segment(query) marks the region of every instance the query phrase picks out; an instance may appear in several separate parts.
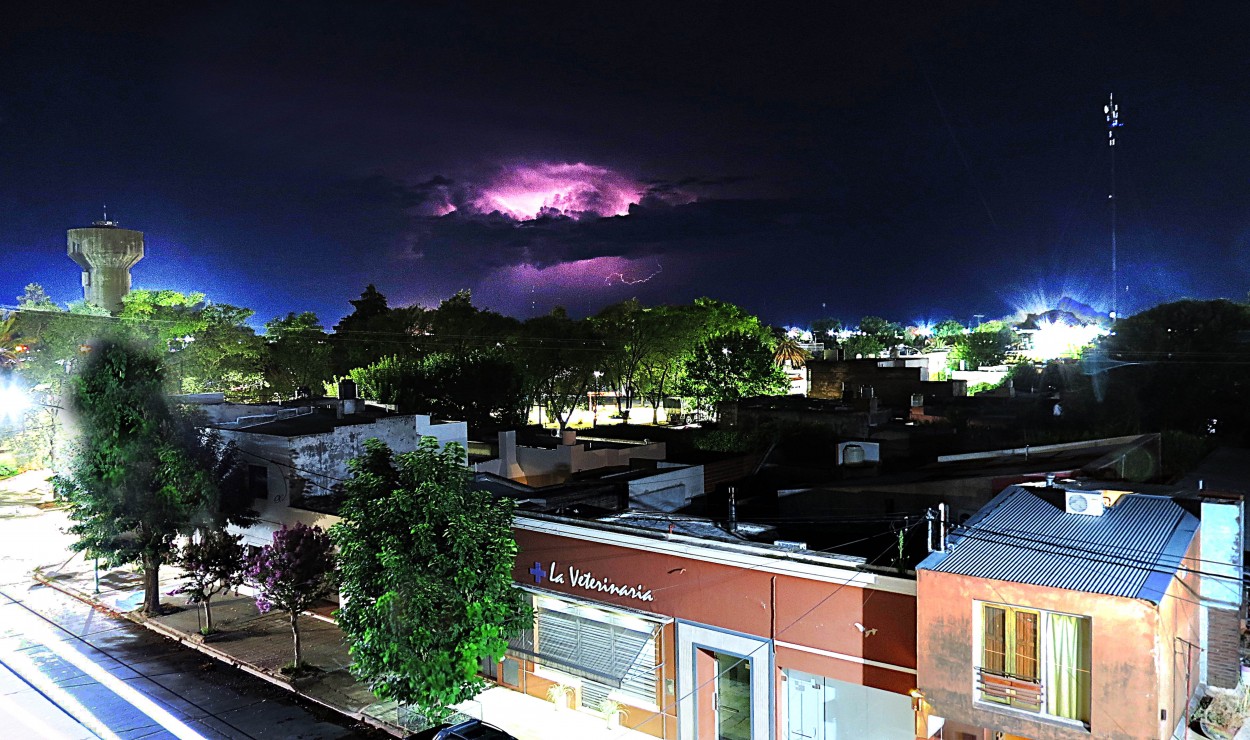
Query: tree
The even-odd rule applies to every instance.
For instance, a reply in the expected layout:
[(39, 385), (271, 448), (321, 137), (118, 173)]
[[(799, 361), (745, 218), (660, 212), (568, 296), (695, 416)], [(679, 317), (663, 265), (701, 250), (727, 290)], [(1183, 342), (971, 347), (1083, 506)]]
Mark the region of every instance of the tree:
[(352, 313), (342, 318), (335, 326), (331, 341), (334, 375), (347, 375), (352, 369), (367, 366), (388, 355), (408, 356), (415, 353), (428, 329), (429, 313), (419, 306), (391, 309), (386, 298), (370, 283), (358, 299), (350, 301), (354, 309)]
[(811, 330), (813, 334), (813, 341), (829, 343), (836, 341), (836, 336), (842, 329), (842, 325), (839, 319), (829, 317), (814, 320), (811, 326)]
[(948, 360), (949, 366), (959, 370), (961, 362), (968, 369), (974, 370), (980, 367), (998, 365), (1003, 363), (1016, 343), (1016, 333), (1001, 321), (990, 321), (984, 323), (971, 332), (959, 335), (953, 343)]
[(842, 340), (841, 345), (845, 359), (869, 358), (878, 356), (884, 351), (885, 346), (877, 337), (864, 334), (854, 334)]
[(881, 346), (883, 350), (891, 350), (903, 343), (905, 336), (903, 325), (875, 316), (863, 316), (860, 322), (859, 329), (860, 333), (876, 340)]
[(535, 403), (545, 407), (549, 419), (556, 422), (561, 430), (566, 426), (578, 404), (586, 398), (594, 378), (593, 373), (603, 365), (605, 345), (602, 339), (588, 322), (571, 320), (563, 308), (555, 308), (550, 315), (529, 319), (523, 326), (520, 342), (516, 355), (525, 372), (527, 395)]
[(933, 327), (932, 336), (938, 338), (944, 338), (953, 339), (964, 334), (967, 331), (963, 324), (952, 319), (947, 319), (938, 323)]
[(714, 413), (718, 403), (754, 396), (784, 394), (790, 385), (786, 375), (775, 363), (774, 352), (765, 341), (753, 334), (737, 332), (706, 341), (697, 346), (685, 365), (682, 386), (683, 394), (693, 399), (696, 407)]
[(473, 697), (484, 684), (477, 675), (482, 659), (501, 660), (510, 637), (532, 625), (532, 614), (511, 579), (517, 549), (511, 530), (513, 503), (472, 487), (461, 446), (450, 443), (440, 451), (437, 440), (426, 437), (414, 452), (396, 455), (380, 440), (367, 440), (365, 454), (351, 462), (353, 477), (346, 485), (341, 522), (330, 531), (339, 547), (343, 602), (335, 616), (350, 645), (353, 674), (367, 682), (377, 697), (412, 705), (432, 720), (440, 721), (450, 713), (449, 706)]
[(176, 538), (191, 531), (195, 519), (215, 497), (215, 482), (183, 442), (190, 436), (182, 422), (165, 403), (160, 360), (155, 355), (114, 343), (104, 343), (94, 348), (80, 373), (70, 382), (70, 407), (77, 417), (80, 435), (66, 472), (53, 478), (56, 491), (67, 503), (69, 516), (75, 523), (67, 530), (78, 538), (71, 548), (103, 558), (110, 567), (139, 561), (144, 575), (144, 613), (160, 613), (159, 570), (173, 552)]
[(1085, 361), (1100, 394), (1100, 405), (1107, 405), (1118, 396), (1129, 396), (1139, 408), (1139, 423), (1149, 431), (1173, 430), (1206, 436), (1214, 435), (1244, 439), (1250, 426), (1250, 389), (1245, 370), (1250, 361), (1250, 306), (1223, 300), (1202, 301), (1184, 300), (1160, 305), (1116, 322), (1115, 333), (1103, 340), (1101, 347), (1107, 361), (1102, 368)]
[(266, 393), (269, 398), (292, 399), (300, 388), (307, 388), (316, 393), (320, 393), (323, 383), (333, 377), (331, 350), (328, 337), (314, 312), (291, 313), (284, 318), (275, 318), (265, 324), (265, 345), (263, 371)]
[(256, 603), (260, 612), (266, 613), (275, 608), (288, 614), (293, 637), (294, 657), (290, 673), (298, 673), (302, 667), (302, 652), (299, 628), (299, 615), (333, 593), (336, 585), (335, 562), (332, 539), (321, 527), (309, 527), (301, 522), (292, 527), (285, 526), (273, 533), (272, 542), (253, 554), (247, 561), (246, 580), (257, 588)]
[(18, 309), (25, 311), (61, 311), (57, 305), (47, 294), (41, 285), (37, 283), (30, 283), (25, 286), (23, 295), (17, 297)]
[(701, 313), (695, 306), (660, 307), (649, 308), (643, 315), (644, 329), (653, 336), (639, 363), (637, 382), (639, 394), (657, 411), (665, 399), (675, 394), (683, 372), (685, 359), (689, 357), (701, 340), (704, 330)]
[(254, 313), (250, 309), (209, 301), (202, 292), (182, 293), (171, 290), (140, 290), (132, 290), (124, 299), (117, 326), (129, 340), (145, 344), (164, 358), (171, 389), (175, 392), (223, 392), (245, 400), (255, 399), (260, 383), (261, 342), (247, 322)]
[(438, 352), (419, 359), (394, 356), (385, 357), (367, 367), (354, 369), (349, 374), (364, 396), (383, 403), (396, 405), (402, 413), (426, 413), (444, 418), (463, 419), (476, 428), (493, 424), (513, 425), (524, 422), (524, 391), (521, 370), (501, 352), (474, 350), (461, 355)]
[(184, 571), (184, 579), (181, 592), (187, 595), (190, 604), (202, 604), (204, 616), (203, 634), (213, 633), (214, 629), (211, 607), (211, 601), (214, 596), (238, 585), (241, 581), (244, 559), (244, 553), (241, 536), (232, 535), (221, 529), (211, 529), (202, 533), (199, 538), (187, 542), (179, 549), (176, 562)]
[(515, 334), (519, 324), (515, 319), (473, 306), (471, 291), (464, 288), (440, 303), (437, 308), (428, 312), (426, 330), (421, 339), (426, 349), (462, 356), (474, 350), (496, 347), (505, 339)]
[(626, 412), (632, 408), (634, 400), (638, 393), (638, 382), (642, 364), (652, 345), (661, 340), (656, 326), (645, 318), (648, 311), (635, 299), (606, 307), (591, 320), (604, 339), (607, 348), (603, 356), (604, 372), (608, 386), (617, 392), (617, 412)]

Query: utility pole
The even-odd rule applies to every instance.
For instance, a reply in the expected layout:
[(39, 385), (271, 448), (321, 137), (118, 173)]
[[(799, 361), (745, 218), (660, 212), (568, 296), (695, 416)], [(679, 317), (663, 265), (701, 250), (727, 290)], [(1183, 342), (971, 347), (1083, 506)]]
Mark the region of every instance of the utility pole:
[(1115, 137), (1116, 129), (1124, 124), (1119, 121), (1118, 104), (1114, 103), (1114, 96), (1112, 92), (1104, 109), (1107, 126), (1108, 145), (1110, 149), (1110, 160), (1111, 174), (1109, 199), (1111, 208), (1111, 262), (1112, 296), (1110, 317), (1113, 322), (1118, 318), (1118, 262), (1116, 224), (1117, 210), (1116, 198)]

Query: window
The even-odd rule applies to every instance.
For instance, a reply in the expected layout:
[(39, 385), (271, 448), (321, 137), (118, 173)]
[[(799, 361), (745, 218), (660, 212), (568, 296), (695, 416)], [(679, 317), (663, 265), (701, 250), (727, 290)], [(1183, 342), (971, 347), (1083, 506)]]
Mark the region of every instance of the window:
[(1090, 689), (1090, 622), (1088, 618), (1041, 610), (986, 603), (980, 605), (980, 639), (976, 681), (980, 700), (1087, 723), (1089, 719)]
[(532, 658), (538, 665), (580, 679), (582, 705), (596, 710), (608, 698), (641, 706), (657, 706), (657, 633), (659, 625), (630, 615), (550, 598), (539, 597), (534, 600), (535, 612), (535, 627), (511, 638), (509, 648), (511, 653)]

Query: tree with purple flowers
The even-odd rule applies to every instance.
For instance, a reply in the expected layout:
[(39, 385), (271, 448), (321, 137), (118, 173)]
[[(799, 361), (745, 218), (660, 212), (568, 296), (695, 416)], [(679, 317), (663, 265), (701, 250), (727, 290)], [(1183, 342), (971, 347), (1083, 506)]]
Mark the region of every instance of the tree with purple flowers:
[(241, 536), (232, 535), (222, 530), (208, 529), (201, 532), (198, 538), (179, 547), (176, 563), (185, 571), (181, 592), (188, 596), (189, 603), (203, 605), (204, 620), (203, 635), (214, 631), (211, 602), (214, 596), (236, 586), (241, 582), (244, 563), (244, 553)]
[(295, 657), (291, 669), (292, 674), (298, 672), (302, 664), (301, 644), (298, 619), (300, 614), (335, 591), (335, 566), (332, 540), (323, 529), (298, 523), (293, 527), (284, 527), (273, 534), (272, 543), (263, 547), (248, 559), (245, 579), (257, 588), (256, 604), (263, 614), (275, 608), (288, 614), (293, 635)]

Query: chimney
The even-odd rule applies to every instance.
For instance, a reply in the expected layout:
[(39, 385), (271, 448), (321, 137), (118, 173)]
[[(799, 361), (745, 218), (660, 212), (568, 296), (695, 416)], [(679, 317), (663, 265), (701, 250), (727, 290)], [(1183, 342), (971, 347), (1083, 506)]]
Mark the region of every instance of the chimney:
[(337, 395), (340, 400), (355, 400), (357, 397), (357, 384), (349, 378), (343, 378), (338, 381), (337, 386)]

